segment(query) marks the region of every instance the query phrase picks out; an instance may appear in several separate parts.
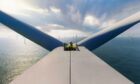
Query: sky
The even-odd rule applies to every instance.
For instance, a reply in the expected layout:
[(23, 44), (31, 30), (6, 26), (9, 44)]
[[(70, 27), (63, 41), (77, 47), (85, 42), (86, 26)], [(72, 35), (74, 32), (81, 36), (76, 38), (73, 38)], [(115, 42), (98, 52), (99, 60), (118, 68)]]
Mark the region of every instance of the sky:
[[(118, 22), (123, 19), (128, 17), (131, 15), (140, 11), (140, 0), (0, 0), (0, 10), (1, 10), (24, 22), (33, 26), (39, 29), (44, 32), (49, 34), (57, 38), (60, 37), (69, 37), (77, 35), (86, 37), (99, 31), (100, 31), (105, 28)], [(127, 37), (131, 36), (136, 37), (140, 37), (139, 32), (140, 34), (140, 24), (138, 24), (131, 29), (130, 29), (122, 35), (119, 36), (122, 37)], [(0, 24), (0, 36), (4, 35), (7, 31), (10, 32), (7, 28)]]

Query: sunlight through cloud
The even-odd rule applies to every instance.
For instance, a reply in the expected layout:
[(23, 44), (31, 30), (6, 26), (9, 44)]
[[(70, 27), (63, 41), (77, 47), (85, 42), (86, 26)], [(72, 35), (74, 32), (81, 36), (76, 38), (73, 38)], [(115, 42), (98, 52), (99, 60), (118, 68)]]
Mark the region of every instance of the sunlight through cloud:
[(87, 15), (84, 19), (84, 23), (85, 25), (96, 26), (100, 25), (100, 21), (95, 17), (91, 15)]

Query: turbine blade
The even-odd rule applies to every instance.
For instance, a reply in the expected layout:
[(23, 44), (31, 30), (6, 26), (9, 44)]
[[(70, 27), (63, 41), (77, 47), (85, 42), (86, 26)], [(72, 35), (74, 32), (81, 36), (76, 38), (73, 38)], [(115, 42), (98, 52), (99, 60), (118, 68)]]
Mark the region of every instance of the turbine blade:
[(0, 22), (5, 25), (12, 29), (13, 30), (27, 38), (43, 47), (46, 49), (50, 50), (50, 51), (57, 47), (62, 46), (63, 44), (63, 43), (56, 39), (48, 35), (33, 27), (14, 18), (7, 14), (1, 11), (0, 12)]
[(109, 28), (105, 28), (105, 29), (96, 33), (91, 36), (90, 36), (87, 38), (79, 42), (78, 45), (84, 46), (90, 50), (93, 50), (99, 47), (105, 43), (109, 41), (121, 33), (125, 31), (133, 26), (139, 22), (140, 22), (140, 12), (137, 13), (119, 22), (114, 25), (113, 25), (110, 27)]

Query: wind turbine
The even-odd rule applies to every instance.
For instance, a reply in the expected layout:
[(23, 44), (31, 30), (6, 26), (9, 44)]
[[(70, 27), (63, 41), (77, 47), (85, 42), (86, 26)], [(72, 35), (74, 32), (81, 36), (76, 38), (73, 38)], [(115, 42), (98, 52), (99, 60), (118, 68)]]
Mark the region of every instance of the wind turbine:
[(140, 12), (137, 13), (121, 21), (116, 23), (115, 25), (110, 26), (110, 27), (96, 33), (81, 41), (77, 43), (78, 45), (79, 50), (78, 51), (74, 51), (70, 50), (65, 51), (63, 47), (63, 43), (60, 41), (46, 34), (27, 24), (20, 21), (1, 11), (0, 12), (0, 22), (20, 34), (43, 47), (51, 52), (46, 56), (34, 65), (28, 69), (23, 72), (23, 73), (10, 83), (11, 84), (135, 84), (130, 80), (128, 79), (110, 66), (97, 56), (90, 51), (93, 50), (101, 46), (105, 43), (112, 39), (126, 30), (130, 28), (136, 24), (140, 22)]

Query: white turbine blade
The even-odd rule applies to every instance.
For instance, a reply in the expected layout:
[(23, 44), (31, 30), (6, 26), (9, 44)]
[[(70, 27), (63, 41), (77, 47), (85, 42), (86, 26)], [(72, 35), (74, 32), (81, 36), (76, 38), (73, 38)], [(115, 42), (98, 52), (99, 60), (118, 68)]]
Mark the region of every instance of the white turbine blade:
[(60, 47), (55, 49), (46, 56), (41, 60), (15, 79), (15, 80), (10, 83), (11, 84), (135, 84), (122, 75), (94, 54), (93, 55), (90, 51), (83, 47), (79, 47), (79, 50), (81, 51), (64, 51), (63, 47)]
[(90, 50), (93, 50), (99, 47), (105, 43), (112, 39), (121, 33), (125, 31), (133, 26), (139, 22), (140, 22), (140, 12), (137, 13), (119, 22), (114, 25), (110, 26), (109, 28), (105, 28), (105, 29), (96, 33), (91, 36), (90, 36), (87, 38), (83, 40), (78, 43), (79, 45), (84, 46)]
[(16, 19), (1, 11), (0, 12), (0, 23), (1, 23), (7, 26), (13, 30), (29, 39), (43, 47), (51, 51), (52, 50), (57, 47), (60, 46), (64, 45), (63, 44), (63, 43), (56, 39), (42, 32), (31, 26), (20, 21)]

